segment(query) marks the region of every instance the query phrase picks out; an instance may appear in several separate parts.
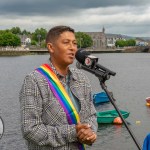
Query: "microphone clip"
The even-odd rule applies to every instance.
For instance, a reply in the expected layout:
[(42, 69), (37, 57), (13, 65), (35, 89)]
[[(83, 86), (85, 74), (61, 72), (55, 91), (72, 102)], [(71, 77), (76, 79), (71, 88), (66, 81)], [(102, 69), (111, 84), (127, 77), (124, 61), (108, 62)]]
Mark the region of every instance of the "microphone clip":
[(85, 59), (84, 64), (85, 66), (92, 69), (93, 68), (95, 68), (97, 61), (98, 63), (98, 58), (92, 55), (88, 55)]

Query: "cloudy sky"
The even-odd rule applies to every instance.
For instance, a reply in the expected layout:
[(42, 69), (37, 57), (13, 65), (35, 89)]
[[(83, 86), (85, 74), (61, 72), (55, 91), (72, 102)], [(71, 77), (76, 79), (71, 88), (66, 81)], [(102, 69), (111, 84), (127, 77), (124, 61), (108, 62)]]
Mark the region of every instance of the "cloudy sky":
[(96, 32), (101, 31), (104, 26), (106, 33), (121, 34), (132, 36), (150, 37), (150, 0), (0, 0), (0, 30), (5, 29), (9, 29), (16, 26), (20, 27), (22, 30), (25, 29), (32, 32), (37, 28), (43, 28), (48, 29), (55, 25), (68, 25), (72, 27), (77, 31), (86, 32)]

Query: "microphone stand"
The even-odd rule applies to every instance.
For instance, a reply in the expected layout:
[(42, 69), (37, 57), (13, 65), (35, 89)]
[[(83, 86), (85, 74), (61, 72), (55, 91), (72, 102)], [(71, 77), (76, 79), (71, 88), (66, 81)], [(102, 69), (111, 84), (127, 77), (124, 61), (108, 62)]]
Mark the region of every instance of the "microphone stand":
[(107, 90), (107, 86), (105, 85), (105, 81), (109, 79), (111, 74), (112, 75), (114, 76), (115, 75), (113, 72), (113, 75), (111, 70), (109, 73), (109, 70), (105, 71), (106, 70), (100, 70), (101, 68), (96, 69), (92, 69), (83, 65), (80, 65), (80, 69), (83, 69), (94, 74), (99, 78), (100, 83), (101, 87), (106, 93), (111, 103), (112, 104), (119, 115), (128, 131), (132, 138), (139, 150), (143, 150), (142, 149), (136, 138), (131, 130), (128, 125), (126, 121), (123, 117), (119, 110), (117, 105), (115, 103), (115, 99), (113, 98), (113, 94), (109, 94), (111, 93)]
[(120, 112), (120, 111), (115, 103), (115, 99), (113, 98), (113, 94), (109, 94), (111, 93), (107, 90), (107, 86), (105, 84), (106, 78), (107, 80), (109, 75), (110, 74), (107, 73), (103, 74), (103, 76), (99, 77), (98, 76), (100, 83), (101, 87), (106, 93), (111, 103), (112, 104), (119, 115), (128, 131), (130, 134), (132, 138), (139, 150), (143, 150), (142, 149), (136, 138), (131, 130), (128, 125), (126, 121), (123, 117), (121, 113)]

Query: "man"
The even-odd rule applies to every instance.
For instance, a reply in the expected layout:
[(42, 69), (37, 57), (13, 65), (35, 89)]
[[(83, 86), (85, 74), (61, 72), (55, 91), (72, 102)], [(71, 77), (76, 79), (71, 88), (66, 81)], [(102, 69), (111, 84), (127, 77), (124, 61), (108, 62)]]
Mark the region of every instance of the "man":
[(47, 35), (46, 40), (47, 47), (50, 54), (50, 64), (45, 64), (36, 69), (25, 78), (24, 83), (20, 92), (20, 97), (22, 125), (22, 130), (24, 138), (27, 140), (29, 150), (77, 150), (85, 148), (85, 144), (92, 145), (96, 139), (97, 124), (96, 117), (96, 112), (93, 105), (91, 98), (91, 86), (88, 79), (80, 70), (71, 68), (68, 66), (73, 63), (77, 49), (77, 42), (75, 36), (74, 30), (67, 26), (58, 26), (51, 28)]

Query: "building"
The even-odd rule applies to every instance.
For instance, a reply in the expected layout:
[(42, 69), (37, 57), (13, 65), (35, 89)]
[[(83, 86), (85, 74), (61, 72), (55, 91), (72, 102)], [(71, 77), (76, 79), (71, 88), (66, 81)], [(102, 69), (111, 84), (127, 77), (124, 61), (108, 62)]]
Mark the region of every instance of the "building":
[(105, 28), (103, 27), (101, 32), (85, 32), (87, 35), (88, 33), (89, 37), (90, 35), (93, 41), (93, 44), (92, 49), (95, 50), (103, 50), (109, 48), (114, 48), (115, 46), (115, 42), (118, 40), (124, 39), (122, 35), (118, 34), (106, 34), (105, 32)]
[(26, 46), (31, 44), (31, 37), (27, 35), (19, 35), (19, 36), (21, 40), (21, 44), (22, 46)]
[(139, 46), (148, 46), (149, 44), (149, 42), (141, 38), (137, 38), (135, 39), (136, 41), (136, 45)]
[(89, 37), (90, 35), (93, 41), (93, 45), (92, 47), (94, 50), (105, 49), (106, 49), (107, 45), (106, 47), (106, 38), (105, 29), (103, 26), (102, 32), (85, 32), (87, 35), (88, 33)]
[(107, 48), (115, 48), (115, 44), (117, 40), (123, 40), (124, 39), (125, 40), (122, 35), (114, 34), (106, 34), (106, 44)]

